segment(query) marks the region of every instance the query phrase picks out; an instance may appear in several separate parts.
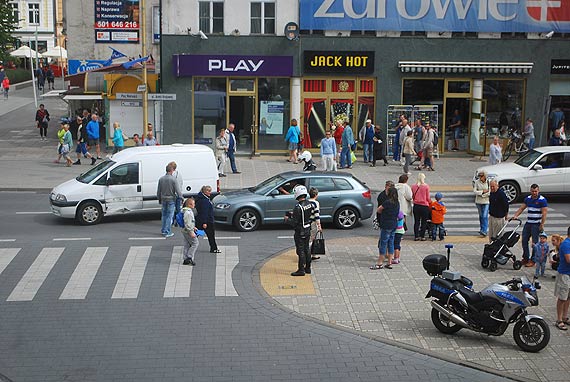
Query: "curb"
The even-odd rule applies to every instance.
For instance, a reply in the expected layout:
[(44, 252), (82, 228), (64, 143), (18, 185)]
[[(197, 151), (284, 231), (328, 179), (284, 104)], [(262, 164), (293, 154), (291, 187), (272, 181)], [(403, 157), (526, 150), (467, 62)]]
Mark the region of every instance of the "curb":
[(427, 349), (420, 348), (415, 346), (362, 332), (352, 329), (337, 325), (298, 313), (282, 305), (267, 293), (261, 284), (260, 270), (268, 262), (277, 257), (285, 254), (293, 250), (294, 252), (294, 247), (291, 247), (276, 253), (268, 257), (255, 265), (251, 275), (253, 284), (261, 296), (274, 306), (283, 311), (303, 320), (347, 333), (359, 337), (374, 341), (391, 346), (436, 359), (483, 372), (500, 377), (520, 382), (536, 382), (535, 380), (521, 377), (512, 374), (488, 367), (442, 354), (436, 353)]

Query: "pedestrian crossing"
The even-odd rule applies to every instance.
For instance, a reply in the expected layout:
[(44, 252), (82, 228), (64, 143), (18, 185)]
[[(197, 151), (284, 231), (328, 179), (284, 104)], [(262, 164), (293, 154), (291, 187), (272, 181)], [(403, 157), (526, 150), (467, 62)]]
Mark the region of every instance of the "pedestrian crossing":
[[(164, 248), (160, 248), (155, 251), (152, 246), (129, 246), (124, 261), (119, 263), (113, 259), (125, 253), (125, 247), (114, 249), (110, 247), (87, 247), (79, 252), (75, 248), (57, 247), (45, 247), (38, 251), (37, 255), (29, 252), (24, 253), (23, 248), (0, 248), (0, 296), (5, 296), (5, 302), (21, 302), (37, 300), (40, 290), (47, 288), (54, 288), (61, 284), (64, 288), (56, 291), (50, 290), (49, 296), (58, 296), (59, 301), (74, 300), (89, 300), (90, 293), (94, 293), (94, 285), (103, 285), (97, 279), (112, 283), (112, 293), (106, 293), (109, 300), (137, 299), (141, 297), (141, 287), (145, 278), (151, 278), (153, 286), (159, 285), (163, 289), (158, 292), (164, 298), (187, 298), (191, 296), (193, 273), (200, 272), (198, 281), (206, 279), (205, 285), (215, 285), (210, 294), (216, 297), (239, 296), (232, 279), (232, 274), (239, 262), (239, 253), (238, 246), (220, 246), (221, 253), (204, 259), (209, 261), (200, 262), (202, 253), (198, 252), (197, 267), (182, 265), (182, 246), (175, 246), (168, 250), (168, 260), (164, 258)], [(60, 278), (67, 273), (59, 271), (69, 266), (66, 262), (77, 261), (77, 257), (69, 254), (79, 255), (79, 260), (65, 283), (51, 282)], [(110, 272), (103, 267), (114, 267), (121, 270), (112, 280), (101, 274)], [(34, 256), (33, 261), (16, 281), (13, 276), (21, 268), (22, 264), (28, 264), (30, 256)], [(153, 266), (151, 273), (147, 266), (151, 261)], [(164, 280), (156, 279), (157, 275), (162, 278), (166, 276)], [(110, 257), (114, 261), (104, 261)], [(214, 277), (215, 283), (209, 283)]]
[[(479, 224), (478, 211), (474, 201), (475, 198), (473, 193), (468, 191), (457, 191), (455, 192), (445, 192), (443, 200), (447, 208), (447, 212), (444, 224), (449, 235), (476, 235), (479, 231)], [(549, 205), (545, 229), (549, 233), (565, 233), (570, 225), (567, 215), (558, 211)], [(511, 205), (509, 211), (509, 216), (512, 216), (521, 204), (517, 203)], [(523, 225), (526, 220), (526, 211), (522, 215)]]

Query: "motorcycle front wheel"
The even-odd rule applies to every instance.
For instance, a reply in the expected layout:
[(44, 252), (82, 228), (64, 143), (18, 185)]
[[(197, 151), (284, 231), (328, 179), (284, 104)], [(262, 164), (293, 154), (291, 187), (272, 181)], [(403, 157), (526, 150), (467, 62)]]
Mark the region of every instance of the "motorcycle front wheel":
[(447, 319), (447, 318), (434, 308), (432, 308), (431, 315), (432, 322), (437, 329), (441, 332), (445, 334), (452, 334), (458, 332), (462, 327), (458, 325)]
[(548, 345), (550, 338), (550, 330), (544, 319), (532, 318), (527, 322), (523, 319), (518, 321), (515, 325), (513, 331), (513, 336), (516, 343), (522, 350), (529, 352), (538, 352)]

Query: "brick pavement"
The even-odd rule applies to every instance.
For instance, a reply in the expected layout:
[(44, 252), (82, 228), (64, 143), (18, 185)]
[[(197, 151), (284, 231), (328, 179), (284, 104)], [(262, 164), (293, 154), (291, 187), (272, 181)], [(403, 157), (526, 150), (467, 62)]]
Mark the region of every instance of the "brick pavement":
[[(547, 348), (537, 354), (523, 352), (514, 343), (511, 326), (503, 337), (494, 337), (463, 330), (455, 335), (445, 335), (438, 332), (431, 322), (429, 299), (424, 299), (431, 279), (423, 269), (421, 261), (425, 255), (433, 253), (446, 253), (442, 243), (403, 241), (402, 262), (391, 270), (369, 270), (368, 266), (375, 263), (377, 255), (377, 238), (373, 235), (365, 237), (354, 237), (343, 239), (335, 239), (327, 242), (327, 255), (313, 263), (312, 280), (316, 293), (291, 295), (274, 294), (273, 298), (285, 307), (306, 316), (381, 339), (421, 349), (427, 353), (454, 359), (458, 362), (468, 362), (522, 379), (541, 381), (567, 381), (570, 370), (570, 355), (567, 351), (570, 340), (568, 333), (559, 331), (551, 326), (551, 341)], [(522, 273), (532, 278), (534, 268), (524, 268), (520, 271), (515, 271), (507, 264), (493, 273), (481, 268), (480, 264), (483, 242), (452, 237), (448, 241), (457, 243), (452, 253), (451, 265), (454, 270), (465, 271), (465, 275), (473, 280), (475, 289), (479, 290), (494, 282), (502, 282)], [(549, 324), (555, 322), (555, 299), (553, 295), (554, 282), (550, 275), (555, 273), (551, 269), (542, 281), (543, 288), (539, 291), (540, 306), (529, 309), (530, 313), (542, 315)], [(295, 268), (296, 263), (291, 250), (282, 256), (290, 256), (289, 266), (279, 272), (286, 273)], [(515, 251), (520, 259), (520, 245)]]

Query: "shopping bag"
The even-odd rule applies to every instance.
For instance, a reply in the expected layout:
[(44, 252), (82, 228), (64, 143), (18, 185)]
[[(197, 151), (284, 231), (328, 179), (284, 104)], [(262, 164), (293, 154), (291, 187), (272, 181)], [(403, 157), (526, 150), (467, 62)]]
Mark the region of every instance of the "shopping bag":
[(325, 255), (325, 240), (323, 235), (322, 232), (318, 231), (311, 245), (311, 255)]
[(357, 158), (354, 151), (351, 151), (351, 162), (353, 163), (357, 161)]

